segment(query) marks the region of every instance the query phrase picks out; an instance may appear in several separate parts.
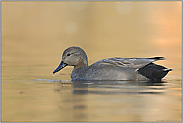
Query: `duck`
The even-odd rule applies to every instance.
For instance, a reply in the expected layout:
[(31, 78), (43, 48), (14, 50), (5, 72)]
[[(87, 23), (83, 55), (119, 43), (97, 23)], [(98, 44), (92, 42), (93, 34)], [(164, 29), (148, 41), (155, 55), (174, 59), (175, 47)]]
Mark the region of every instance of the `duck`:
[(122, 58), (116, 57), (112, 58), (108, 58), (100, 60), (88, 66), (88, 58), (86, 53), (82, 48), (75, 46), (71, 46), (64, 50), (64, 51), (62, 55), (62, 59), (60, 63), (53, 72), (53, 75), (57, 72), (66, 67), (67, 66), (72, 66), (74, 67), (71, 75), (71, 80), (74, 81), (104, 81), (125, 81), (161, 81), (161, 79), (167, 75), (169, 71), (172, 71), (172, 69), (169, 69), (163, 66), (155, 64), (154, 62), (158, 60), (165, 60), (165, 58), (164, 57), (134, 58)]

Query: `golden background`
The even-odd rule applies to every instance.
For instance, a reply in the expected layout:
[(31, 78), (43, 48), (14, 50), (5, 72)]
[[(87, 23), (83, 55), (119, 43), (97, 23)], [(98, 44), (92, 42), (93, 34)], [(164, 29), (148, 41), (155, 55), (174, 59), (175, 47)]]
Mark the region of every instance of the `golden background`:
[[(2, 90), (2, 121), (58, 121), (119, 121), (117, 122), (126, 121), (149, 121), (154, 122), (162, 120), (166, 120), (181, 121), (181, 97), (182, 61), (182, 1), (175, 1), (127, 2), (46, 2), (12, 2), (1, 1), (1, 18), (2, 24), (1, 28), (2, 32), (1, 70)], [(155, 62), (173, 70), (166, 77), (169, 83), (165, 86), (156, 86), (144, 87), (148, 91), (152, 91), (151, 88), (155, 88), (155, 92), (160, 90), (160, 94), (128, 94), (115, 95), (111, 94), (101, 95), (102, 94), (74, 95), (73, 92), (78, 89), (72, 86), (76, 83), (62, 85), (59, 83), (50, 83), (45, 81), (50, 80), (66, 80), (70, 81), (70, 73), (74, 67), (67, 67), (59, 72), (53, 78), (52, 73), (59, 63), (61, 59), (62, 52), (69, 46), (79, 46), (85, 50), (89, 58), (89, 65), (101, 59), (112, 57), (143, 57), (164, 56), (166, 60)], [(103, 90), (105, 93), (105, 88), (97, 90), (99, 88), (86, 88), (93, 91), (99, 91)], [(123, 84), (120, 91), (125, 91)], [(41, 78), (44, 81), (34, 81)], [(133, 87), (130, 91), (137, 91)], [(134, 87), (142, 89), (139, 85)]]
[(40, 67), (50, 67), (47, 72), (49, 76), (59, 63), (61, 59), (62, 52), (69, 46), (80, 46), (85, 50), (89, 58), (89, 64), (93, 63), (100, 59), (112, 57), (141, 57), (164, 56), (167, 61), (160, 61), (159, 63), (169, 68), (173, 68), (175, 70), (168, 74), (181, 75), (181, 30), (181, 1), (171, 1), (169, 2), (2, 2), (2, 69), (6, 66), (12, 66), (26, 69), (27, 68), (32, 69)]

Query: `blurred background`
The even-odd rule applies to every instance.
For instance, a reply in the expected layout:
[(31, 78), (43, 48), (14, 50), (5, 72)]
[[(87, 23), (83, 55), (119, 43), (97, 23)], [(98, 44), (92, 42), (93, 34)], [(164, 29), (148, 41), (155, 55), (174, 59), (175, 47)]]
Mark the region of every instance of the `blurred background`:
[[(85, 50), (89, 58), (89, 65), (100, 59), (112, 57), (141, 57), (164, 56), (167, 61), (160, 61), (159, 64), (162, 64), (169, 68), (173, 68), (175, 70), (168, 75), (181, 75), (181, 30), (181, 1), (143, 2), (60, 2), (4, 2), (3, 0), (2, 5), (2, 75), (7, 73), (13, 75), (22, 74), (26, 74), (25, 70), (29, 70), (27, 74), (29, 76), (31, 71), (37, 74), (44, 72), (44, 74), (52, 76), (52, 71), (56, 68), (60, 61), (62, 52), (69, 46), (79, 46)], [(7, 70), (13, 67), (17, 67), (15, 71), (11, 72)], [(70, 71), (73, 68), (66, 68)], [(20, 72), (16, 72), (18, 68)]]
[[(181, 36), (182, 32), (181, 27), (181, 1), (141, 2), (64, 2), (7, 2), (3, 1), (2, 6), (2, 75), (11, 74), (11, 75), (26, 74), (25, 70), (29, 70), (27, 75), (31, 75), (30, 71), (34, 73), (39, 74), (43, 72), (45, 76), (52, 76), (52, 72), (60, 62), (62, 53), (68, 46), (79, 46), (85, 50), (89, 58), (89, 65), (101, 59), (112, 57), (141, 57), (164, 56), (167, 60), (156, 62), (169, 68), (173, 68), (175, 70), (169, 73), (169, 75), (181, 76)], [(17, 68), (13, 73), (7, 70), (13, 66)], [(66, 68), (71, 72), (72, 68)], [(19, 72), (16, 72), (18, 68)], [(64, 69), (62, 72), (65, 73)]]
[[(181, 121), (182, 113), (182, 91), (181, 85), (182, 79), (182, 1), (153, 1), (109, 2), (49, 2), (25, 1), (21, 2), (3, 1), (1, 3), (2, 41), (1, 59), (2, 95), (2, 121), (83, 121), (140, 121), (160, 121), (164, 120), (175, 121)], [(59, 72), (53, 77), (51, 72), (57, 67), (61, 60), (62, 51), (71, 46), (78, 46), (84, 49), (88, 55), (89, 65), (101, 59), (113, 57), (121, 57), (125, 58), (134, 57), (143, 57), (164, 56), (166, 60), (155, 62), (173, 70), (165, 78), (168, 82), (159, 86), (141, 86), (137, 83), (113, 82), (102, 85), (89, 83), (90, 85), (70, 82), (70, 75), (73, 67), (67, 67)], [(83, 90), (87, 92), (83, 95)]]

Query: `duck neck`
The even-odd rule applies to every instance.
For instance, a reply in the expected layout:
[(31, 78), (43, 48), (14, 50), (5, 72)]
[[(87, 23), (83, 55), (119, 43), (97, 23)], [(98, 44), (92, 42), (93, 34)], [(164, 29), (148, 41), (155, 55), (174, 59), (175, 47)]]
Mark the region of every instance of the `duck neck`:
[(87, 57), (85, 59), (81, 59), (75, 67), (74, 65), (74, 69), (75, 69), (88, 66), (88, 62)]

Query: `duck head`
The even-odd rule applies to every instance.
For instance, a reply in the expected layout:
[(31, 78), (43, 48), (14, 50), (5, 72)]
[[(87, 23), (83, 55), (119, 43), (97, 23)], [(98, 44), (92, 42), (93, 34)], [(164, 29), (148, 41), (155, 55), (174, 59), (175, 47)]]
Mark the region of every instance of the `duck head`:
[(68, 48), (63, 52), (62, 57), (62, 59), (59, 65), (53, 72), (53, 74), (59, 71), (65, 67), (68, 66), (74, 66), (74, 68), (78, 68), (86, 66), (88, 66), (88, 62), (86, 53), (79, 47), (78, 47), (73, 46)]

